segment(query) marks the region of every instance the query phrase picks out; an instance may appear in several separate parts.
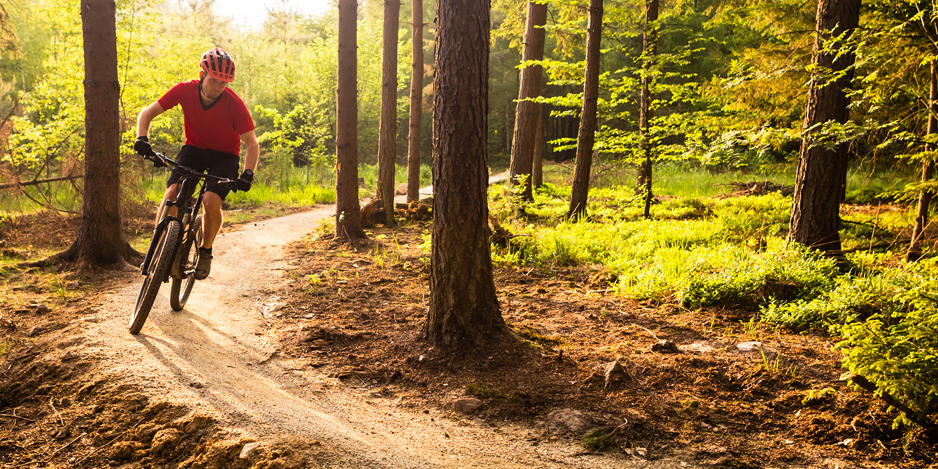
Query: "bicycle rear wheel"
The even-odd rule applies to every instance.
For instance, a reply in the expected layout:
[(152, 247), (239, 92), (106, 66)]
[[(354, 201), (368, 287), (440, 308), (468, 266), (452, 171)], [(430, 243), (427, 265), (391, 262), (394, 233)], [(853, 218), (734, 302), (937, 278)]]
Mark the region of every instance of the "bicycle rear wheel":
[(182, 247), (180, 269), (183, 274), (179, 277), (173, 277), (172, 280), (170, 296), (170, 305), (174, 311), (181, 311), (184, 307), (188, 299), (196, 280), (194, 272), (199, 260), (199, 246), (201, 245), (203, 236), (202, 221), (202, 216), (200, 215), (191, 222), (189, 233)]
[(129, 330), (131, 334), (138, 334), (145, 322), (162, 283), (167, 278), (168, 272), (175, 254), (176, 247), (179, 241), (181, 226), (179, 220), (171, 220), (159, 236), (150, 242), (157, 244), (143, 282), (131, 319)]

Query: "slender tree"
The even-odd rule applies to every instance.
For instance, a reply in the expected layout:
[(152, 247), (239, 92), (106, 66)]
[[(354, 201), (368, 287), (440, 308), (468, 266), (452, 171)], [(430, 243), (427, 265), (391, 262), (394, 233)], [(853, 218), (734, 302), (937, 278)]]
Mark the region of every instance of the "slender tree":
[(498, 306), (493, 277), (489, 239), (487, 196), (488, 177), (487, 162), (488, 86), (490, 36), (490, 3), (486, 0), (439, 0), (437, 37), (435, 46), (434, 101), (433, 135), (434, 139), (433, 178), (434, 195), (431, 252), (429, 313), (423, 334), (429, 343), (445, 350), (464, 346), (481, 346), (489, 339), (507, 330)]
[(413, 0), (412, 9), (412, 77), (410, 93), (410, 106), (408, 148), (408, 158), (407, 203), (419, 200), (421, 152), (422, 110), (423, 75), (424, 60), (423, 47), (423, 0)]
[(537, 121), (535, 135), (534, 157), (532, 167), (532, 184), (534, 188), (540, 187), (543, 183), (543, 158), (544, 136), (544, 104), (538, 104), (537, 109)]
[(350, 240), (365, 237), (360, 218), (360, 206), (358, 197), (357, 128), (357, 0), (338, 0), (338, 75), (336, 97), (336, 157), (337, 161), (336, 196), (336, 236)]
[(575, 220), (586, 214), (591, 165), (593, 156), (593, 147), (595, 138), (600, 60), (601, 56), (600, 51), (602, 32), (603, 0), (590, 0), (589, 11), (587, 49), (585, 79), (583, 91), (583, 101), (577, 142), (575, 172), (569, 209), (566, 215), (568, 219)]
[(828, 123), (845, 123), (848, 118), (849, 99), (845, 91), (852, 81), (855, 55), (844, 42), (858, 26), (861, 0), (819, 0), (816, 19), (817, 25), (813, 59), (814, 66), (803, 127), (803, 140), (799, 156), (789, 234), (789, 240), (823, 251), (841, 250), (839, 232), (839, 204), (844, 201), (848, 159), (848, 146), (840, 144), (829, 146), (823, 145), (818, 141), (822, 126)]
[(532, 100), (541, 94), (543, 69), (539, 63), (533, 64), (529, 62), (542, 60), (544, 55), (545, 37), (544, 27), (547, 16), (547, 5), (528, 0), (527, 16), (522, 57), (522, 66), (513, 138), (509, 176), (514, 186), (514, 191), (522, 201), (533, 201), (532, 183), (531, 179), (537, 126), (538, 104)]
[(125, 267), (127, 262), (140, 256), (123, 238), (121, 227), (119, 190), (120, 184), (120, 132), (119, 109), (120, 84), (118, 78), (116, 20), (115, 2), (111, 0), (81, 0), (81, 11), (85, 68), (84, 88), (85, 104), (85, 165), (81, 224), (75, 241), (69, 249), (49, 259), (53, 262), (74, 262), (79, 270), (108, 265)]
[(381, 109), (381, 116), (379, 128), (378, 191), (385, 209), (386, 219), (386, 226), (395, 226), (394, 210), (396, 143), (397, 113), (397, 60), (400, 4), (400, 0), (384, 0), (383, 47)]
[[(921, 239), (928, 222), (928, 215), (932, 194), (930, 189), (924, 188), (919, 191), (919, 198), (916, 209), (915, 223), (913, 229), (911, 241), (907, 256), (908, 261), (918, 261), (921, 257)], [(933, 60), (930, 67), (930, 89), (929, 96), (927, 134), (934, 135), (938, 130), (938, 119), (936, 115), (938, 111), (938, 72), (936, 64)], [(934, 174), (934, 159), (926, 158), (922, 165), (921, 181), (924, 185), (931, 180)], [(937, 147), (933, 144), (926, 144), (925, 152), (933, 152)]]
[(638, 174), (638, 190), (644, 195), (644, 214), (645, 218), (650, 218), (650, 209), (653, 198), (652, 184), (653, 178), (653, 147), (650, 141), (650, 121), (653, 117), (654, 113), (651, 103), (654, 98), (651, 88), (652, 61), (657, 54), (657, 23), (659, 16), (659, 0), (646, 0), (643, 43), (641, 86), (639, 117), (639, 127), (640, 149), (644, 156), (644, 160), (641, 164)]

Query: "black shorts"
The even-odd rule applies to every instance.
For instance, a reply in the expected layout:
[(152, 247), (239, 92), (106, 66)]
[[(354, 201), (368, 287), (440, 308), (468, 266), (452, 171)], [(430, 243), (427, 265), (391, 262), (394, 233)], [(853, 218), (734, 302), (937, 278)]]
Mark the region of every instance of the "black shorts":
[[(209, 174), (222, 178), (237, 179), (240, 166), (240, 156), (210, 149), (202, 149), (189, 145), (184, 145), (176, 156), (176, 163), (200, 171), (205, 171)], [(207, 182), (207, 191), (217, 194), (224, 200), (230, 190), (226, 187), (213, 182)], [(174, 169), (166, 182), (167, 187), (177, 183), (181, 177)]]

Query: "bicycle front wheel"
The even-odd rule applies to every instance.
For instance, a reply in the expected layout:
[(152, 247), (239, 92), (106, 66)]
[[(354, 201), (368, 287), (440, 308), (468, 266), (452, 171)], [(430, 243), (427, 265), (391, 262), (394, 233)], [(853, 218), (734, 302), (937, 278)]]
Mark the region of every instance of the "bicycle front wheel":
[(150, 242), (157, 243), (153, 253), (153, 257), (145, 274), (144, 280), (131, 318), (129, 329), (131, 334), (137, 334), (143, 327), (161, 285), (165, 280), (174, 257), (181, 230), (181, 226), (179, 220), (171, 220), (159, 236)]
[(203, 236), (202, 223), (202, 216), (200, 215), (193, 220), (190, 225), (189, 234), (183, 245), (181, 255), (180, 265), (181, 276), (172, 278), (170, 297), (170, 305), (174, 311), (181, 311), (184, 307), (188, 299), (196, 280), (194, 272), (199, 260), (199, 246), (201, 246)]

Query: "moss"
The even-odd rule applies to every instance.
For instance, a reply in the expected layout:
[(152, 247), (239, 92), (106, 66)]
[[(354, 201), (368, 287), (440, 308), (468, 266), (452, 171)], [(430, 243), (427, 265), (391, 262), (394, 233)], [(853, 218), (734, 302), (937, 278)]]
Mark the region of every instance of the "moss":
[(837, 391), (830, 387), (819, 390), (808, 390), (801, 402), (805, 407), (830, 407), (835, 403)]
[(539, 344), (548, 344), (558, 346), (566, 345), (566, 341), (559, 337), (548, 337), (542, 335), (535, 330), (529, 327), (516, 327), (515, 330), (519, 336), (529, 341)]

